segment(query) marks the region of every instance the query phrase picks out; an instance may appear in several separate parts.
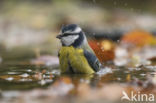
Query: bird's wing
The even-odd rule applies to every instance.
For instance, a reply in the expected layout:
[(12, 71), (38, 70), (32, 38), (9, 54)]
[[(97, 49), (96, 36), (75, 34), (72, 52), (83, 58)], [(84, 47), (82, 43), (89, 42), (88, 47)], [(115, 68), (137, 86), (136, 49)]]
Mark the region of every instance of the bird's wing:
[(86, 58), (89, 64), (93, 69), (93, 70), (97, 72), (98, 71), (100, 70), (100, 65), (101, 65), (99, 61), (95, 55), (93, 53), (86, 50), (84, 50), (84, 55)]

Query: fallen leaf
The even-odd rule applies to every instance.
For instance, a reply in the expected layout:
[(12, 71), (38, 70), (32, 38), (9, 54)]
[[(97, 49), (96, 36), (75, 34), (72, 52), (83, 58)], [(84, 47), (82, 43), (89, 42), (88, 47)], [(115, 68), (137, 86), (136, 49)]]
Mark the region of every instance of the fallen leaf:
[(89, 44), (93, 50), (100, 61), (103, 62), (113, 60), (115, 56), (114, 49), (115, 51), (115, 46), (112, 41), (106, 40), (91, 40), (90, 39)]
[(146, 31), (142, 30), (134, 30), (132, 31), (131, 31), (125, 34), (124, 35), (121, 39), (121, 42), (126, 43), (137, 46), (137, 47), (141, 47), (147, 45), (155, 45), (156, 44), (156, 40), (152, 34)]

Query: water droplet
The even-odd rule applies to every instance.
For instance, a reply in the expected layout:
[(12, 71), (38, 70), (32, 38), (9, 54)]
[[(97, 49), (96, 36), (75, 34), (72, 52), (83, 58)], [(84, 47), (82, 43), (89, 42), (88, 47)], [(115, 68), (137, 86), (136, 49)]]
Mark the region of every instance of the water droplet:
[(135, 68), (135, 70), (140, 71), (142, 69), (140, 68)]
[(141, 76), (145, 76), (147, 74), (140, 74)]
[(30, 72), (33, 70), (29, 69), (26, 71)]
[(106, 68), (103, 68), (99, 71), (96, 73), (100, 76), (102, 76), (109, 73), (112, 73), (112, 68), (108, 67), (104, 67)]
[(53, 74), (59, 75), (60, 73), (60, 71), (58, 70), (54, 70), (50, 73)]
[(15, 78), (12, 77), (8, 77), (10, 78), (6, 78), (6, 80), (11, 81)]
[(46, 83), (46, 81), (42, 79), (39, 83), (42, 85), (45, 85)]
[(47, 77), (45, 76), (47, 75), (42, 75), (43, 78)]
[(20, 76), (25, 78), (29, 76), (29, 74), (25, 73), (21, 75)]
[(13, 74), (17, 74), (17, 72), (8, 72), (8, 74), (13, 75)]

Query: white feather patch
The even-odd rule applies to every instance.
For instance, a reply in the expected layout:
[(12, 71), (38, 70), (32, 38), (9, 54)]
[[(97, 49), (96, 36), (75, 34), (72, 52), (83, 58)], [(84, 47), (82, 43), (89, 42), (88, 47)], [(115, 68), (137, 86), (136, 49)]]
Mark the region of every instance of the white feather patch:
[(79, 27), (78, 27), (72, 32), (77, 33), (81, 32), (81, 28)]
[(67, 46), (68, 46), (75, 42), (75, 40), (79, 38), (79, 35), (69, 35), (61, 38), (61, 42)]
[(77, 27), (74, 31), (70, 30), (64, 32), (63, 34), (68, 33), (72, 33), (70, 34), (75, 33), (80, 33), (82, 29), (79, 27)]

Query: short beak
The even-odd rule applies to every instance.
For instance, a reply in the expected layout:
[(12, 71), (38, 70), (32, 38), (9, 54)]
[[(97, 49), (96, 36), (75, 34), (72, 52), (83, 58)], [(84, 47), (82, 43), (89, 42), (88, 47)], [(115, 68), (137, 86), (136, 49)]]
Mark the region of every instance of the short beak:
[(56, 38), (61, 39), (62, 35), (57, 35)]

